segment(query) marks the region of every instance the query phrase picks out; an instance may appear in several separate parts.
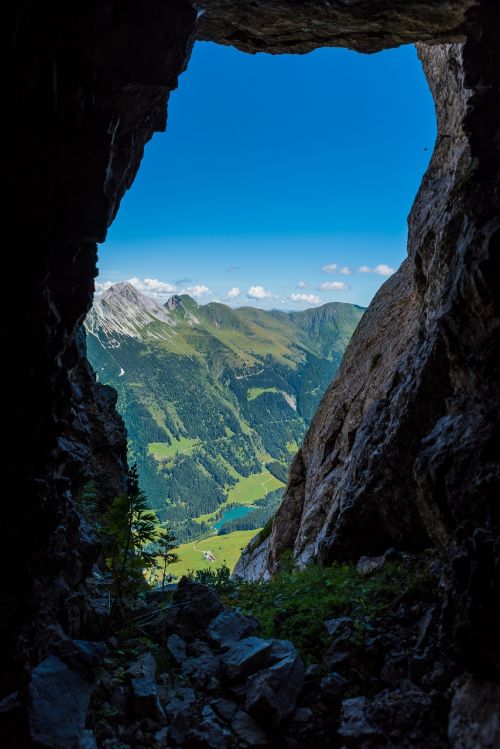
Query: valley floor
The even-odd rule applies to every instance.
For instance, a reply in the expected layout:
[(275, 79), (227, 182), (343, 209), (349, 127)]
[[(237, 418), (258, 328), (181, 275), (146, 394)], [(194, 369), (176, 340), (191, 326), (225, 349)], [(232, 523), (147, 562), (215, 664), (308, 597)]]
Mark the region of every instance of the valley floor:
[[(205, 539), (183, 544), (175, 550), (179, 557), (179, 562), (168, 567), (168, 572), (178, 578), (192, 571), (195, 572), (206, 568), (215, 569), (225, 565), (232, 571), (243, 550), (252, 538), (258, 533), (260, 529), (254, 530), (238, 531), (225, 535), (214, 535)], [(213, 555), (212, 561), (207, 556)]]

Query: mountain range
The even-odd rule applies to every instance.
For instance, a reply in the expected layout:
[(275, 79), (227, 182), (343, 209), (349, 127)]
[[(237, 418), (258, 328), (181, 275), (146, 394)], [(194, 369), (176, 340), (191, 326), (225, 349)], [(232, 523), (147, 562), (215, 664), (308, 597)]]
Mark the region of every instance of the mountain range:
[(286, 312), (245, 307), (234, 309), (220, 303), (199, 304), (187, 295), (173, 296), (163, 305), (141, 293), (128, 282), (115, 284), (95, 300), (85, 322), (89, 358), (101, 382), (112, 385), (118, 392), (118, 406), (128, 430), (130, 459), (137, 462), (142, 487), (162, 520), (170, 524), (180, 542), (212, 533), (260, 527), (279, 504), (290, 460), (299, 445), (323, 393), (338, 368), (342, 355), (364, 309), (355, 305), (335, 302), (302, 311)]

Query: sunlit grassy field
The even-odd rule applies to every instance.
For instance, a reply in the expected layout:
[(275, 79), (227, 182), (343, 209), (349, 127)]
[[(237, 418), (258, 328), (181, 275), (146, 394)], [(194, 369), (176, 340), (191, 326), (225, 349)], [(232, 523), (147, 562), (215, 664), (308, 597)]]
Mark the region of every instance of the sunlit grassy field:
[[(225, 563), (232, 571), (241, 554), (242, 550), (261, 529), (256, 530), (240, 531), (220, 536), (215, 535), (207, 539), (200, 541), (183, 544), (175, 550), (180, 558), (178, 563), (171, 565), (168, 569), (169, 573), (179, 577), (191, 570), (195, 571), (209, 567), (215, 569)], [(210, 551), (215, 557), (215, 562), (208, 562), (203, 555), (203, 551)]]

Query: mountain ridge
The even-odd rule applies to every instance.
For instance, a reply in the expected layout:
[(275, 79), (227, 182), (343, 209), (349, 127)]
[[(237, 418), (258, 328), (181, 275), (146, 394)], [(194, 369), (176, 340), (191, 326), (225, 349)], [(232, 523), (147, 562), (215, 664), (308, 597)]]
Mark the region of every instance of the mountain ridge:
[(172, 525), (180, 541), (210, 533), (219, 516), (236, 504), (253, 507), (260, 501), (259, 521), (277, 508), (289, 461), (300, 443), (317, 404), (336, 371), (348, 341), (363, 313), (362, 307), (332, 301), (316, 309), (285, 313), (244, 306), (235, 309), (217, 301), (201, 305), (187, 295), (173, 295), (162, 305), (126, 282), (121, 282), (97, 297), (85, 323), (89, 357), (100, 381), (113, 386), (118, 392), (118, 406), (128, 429), (130, 459), (137, 462), (142, 485), (158, 515)]

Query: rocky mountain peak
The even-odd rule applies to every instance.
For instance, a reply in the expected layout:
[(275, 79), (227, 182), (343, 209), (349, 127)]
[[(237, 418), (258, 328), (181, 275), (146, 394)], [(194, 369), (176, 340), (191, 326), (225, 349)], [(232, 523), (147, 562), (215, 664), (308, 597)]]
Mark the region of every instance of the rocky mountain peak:
[(85, 328), (99, 337), (103, 335), (108, 338), (118, 335), (127, 335), (137, 339), (144, 338), (144, 329), (156, 320), (172, 325), (176, 324), (171, 318), (168, 310), (153, 299), (145, 295), (129, 282), (125, 281), (113, 285), (102, 294), (94, 299), (94, 303), (85, 321)]
[(163, 306), (168, 310), (175, 310), (181, 306), (182, 306), (182, 300), (180, 296), (178, 295), (172, 295)]

